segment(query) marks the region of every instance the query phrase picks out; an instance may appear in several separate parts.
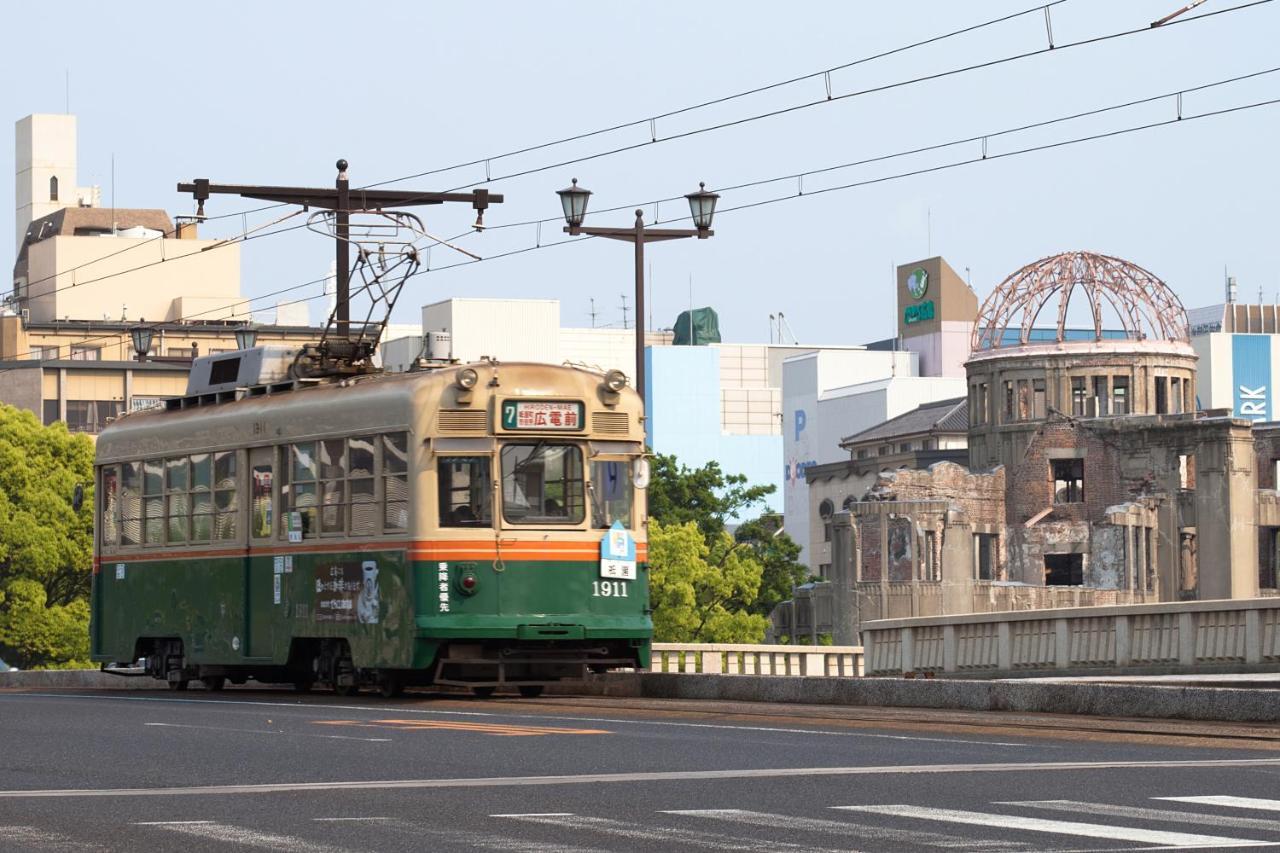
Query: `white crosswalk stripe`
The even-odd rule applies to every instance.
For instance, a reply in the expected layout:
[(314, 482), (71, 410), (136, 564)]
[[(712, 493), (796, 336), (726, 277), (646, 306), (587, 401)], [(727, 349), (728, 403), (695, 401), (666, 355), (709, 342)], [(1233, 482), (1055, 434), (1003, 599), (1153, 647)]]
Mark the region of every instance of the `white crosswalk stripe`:
[(1280, 800), (1232, 796), (1184, 796), (1182, 797), (1159, 797), (1153, 799), (1194, 804), (1219, 806), (1264, 811), (1280, 811)]
[(21, 849), (64, 852), (102, 850), (107, 849), (95, 843), (76, 840), (59, 833), (26, 825), (0, 825), (0, 850), (13, 849), (17, 846)]
[(1215, 826), (1280, 832), (1280, 820), (1273, 820), (1196, 812), (1177, 811), (1068, 800), (1045, 800), (996, 803), (1002, 805), (1066, 812), (1073, 814), (1100, 815), (1121, 818), (1207, 826)]
[(1072, 836), (1136, 842), (1171, 847), (1239, 847), (1270, 845), (1276, 842), (1185, 833), (1072, 821), (1047, 820), (1010, 815), (904, 805), (867, 805), (863, 806), (837, 806), (832, 808), (916, 819)]
[[(447, 829), (424, 822), (381, 817), (334, 817), (330, 818), (313, 818), (314, 822), (362, 824), (372, 828), (373, 835), (382, 832), (416, 838), (423, 841), (430, 839), (434, 844), (423, 846), (430, 847), (446, 844), (469, 850), (514, 851), (523, 853), (531, 848), (531, 842), (527, 837), (507, 836), (494, 833)], [(553, 842), (538, 842), (537, 847), (539, 853), (609, 853), (599, 848), (560, 844)]]
[(141, 823), (136, 825), (176, 832), (204, 839), (229, 843), (252, 848), (275, 851), (279, 853), (349, 853), (342, 848), (303, 839), (298, 837), (265, 832), (233, 825), (201, 821), (183, 821), (179, 822), (159, 822)]
[(682, 849), (693, 847), (716, 850), (755, 851), (762, 853), (781, 850), (810, 851), (817, 853), (857, 853), (846, 848), (836, 851), (804, 844), (746, 838), (739, 838), (695, 831), (625, 822), (611, 819), (570, 814), (521, 815), (510, 814), (491, 816), (575, 830), (584, 830), (636, 841), (656, 842), (662, 845), (663, 849)]
[(863, 844), (876, 841), (955, 849), (1006, 850), (1027, 850), (1028, 846), (1015, 842), (966, 838), (958, 836), (869, 825), (843, 821), (828, 820), (738, 809), (696, 809), (692, 810), (668, 810), (662, 813), (676, 815), (698, 817), (752, 826), (776, 828), (796, 832), (812, 832), (851, 838)]

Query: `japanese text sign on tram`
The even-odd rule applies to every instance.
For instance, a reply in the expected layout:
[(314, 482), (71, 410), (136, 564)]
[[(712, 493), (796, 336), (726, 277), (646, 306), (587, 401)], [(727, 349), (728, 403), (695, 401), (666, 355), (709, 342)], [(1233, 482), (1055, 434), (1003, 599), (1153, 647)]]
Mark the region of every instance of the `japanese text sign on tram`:
[(579, 431), (583, 429), (583, 403), (575, 401), (554, 401), (508, 400), (502, 404), (502, 416), (501, 425), (503, 430), (512, 431), (530, 430), (535, 431)]
[(615, 521), (601, 541), (600, 577), (627, 580), (636, 580), (636, 542), (620, 521)]

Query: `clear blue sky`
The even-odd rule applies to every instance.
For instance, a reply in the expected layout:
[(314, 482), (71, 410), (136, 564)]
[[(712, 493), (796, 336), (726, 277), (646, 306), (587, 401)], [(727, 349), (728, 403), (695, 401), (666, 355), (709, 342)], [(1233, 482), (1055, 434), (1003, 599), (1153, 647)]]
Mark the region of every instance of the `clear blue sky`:
[[(334, 159), (347, 157), (354, 185), (431, 169), (649, 115), (829, 66), (1028, 7), (1025, 1), (935, 3), (498, 3), (16, 4), (6, 7), (0, 112), (10, 124), (28, 113), (64, 111), (64, 73), (70, 71), (70, 108), (79, 118), (80, 183), (99, 183), (109, 204), (112, 153), (117, 206), (192, 211), (173, 184), (198, 176), (233, 183), (332, 184)], [(984, 297), (1003, 277), (1032, 259), (1080, 247), (1125, 257), (1163, 277), (1190, 307), (1221, 300), (1223, 264), (1238, 277), (1243, 297), (1277, 299), (1280, 105), (1218, 118), (726, 214), (711, 241), (680, 241), (651, 247), (654, 324), (668, 327), (689, 301), (716, 306), (727, 341), (765, 341), (771, 312), (783, 311), (802, 343), (856, 343), (893, 334), (892, 264), (941, 253)], [(686, 193), (701, 180), (714, 188), (985, 133), (1279, 65), (1280, 3), (1271, 5), (832, 104), (492, 185), (509, 199), (488, 213), (489, 225), (559, 215), (556, 191), (577, 176), (600, 208)], [(629, 246), (595, 240), (417, 277), (401, 299), (397, 320), (416, 321), (420, 305), (451, 296), (559, 297), (565, 324), (588, 325), (588, 297), (595, 297), (602, 324), (620, 322), (620, 297), (634, 286)], [(1040, 14), (831, 75), (836, 94), (1043, 47), (1045, 22)], [(332, 244), (304, 231), (250, 243), (243, 248), (243, 289), (250, 297), (324, 274)], [(1184, 0), (1071, 0), (1052, 9), (1056, 43), (1142, 26), (1180, 6)], [(658, 123), (658, 136), (823, 96), (823, 81), (813, 81)], [(989, 143), (989, 153), (1169, 117), (1175, 106), (1168, 102)], [(1280, 73), (1233, 87), (1185, 97), (1185, 114), (1280, 96)], [(495, 175), (648, 138), (646, 126), (552, 151), (492, 162)], [(856, 181), (970, 156), (971, 147), (813, 178), (805, 188)], [(484, 255), (533, 244), (533, 227), (468, 237), (467, 246)], [(471, 223), (469, 209), (426, 208), (430, 230), (452, 236)], [(441, 190), (483, 178), (477, 168), (410, 181), (400, 186)], [(794, 190), (793, 183), (724, 194), (725, 207)], [(0, 234), (11, 234), (13, 185), (6, 179)], [(214, 198), (210, 214), (251, 206), (238, 198)], [(631, 213), (588, 217), (589, 224), (630, 224)], [(1191, 15), (1227, 8), (1230, 0), (1210, 0)], [(437, 248), (435, 266), (461, 258)], [(544, 242), (562, 237), (558, 225), (543, 228)], [(2, 149), (12, 164), (12, 129)]]

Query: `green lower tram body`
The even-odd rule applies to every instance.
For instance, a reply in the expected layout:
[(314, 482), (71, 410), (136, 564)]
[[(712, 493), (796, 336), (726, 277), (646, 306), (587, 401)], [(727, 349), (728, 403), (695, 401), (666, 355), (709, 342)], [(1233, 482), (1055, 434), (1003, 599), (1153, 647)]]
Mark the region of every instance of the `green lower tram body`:
[(532, 694), (549, 683), (615, 667), (649, 667), (651, 634), (646, 565), (638, 565), (636, 580), (604, 580), (595, 561), (429, 561), (412, 559), (402, 550), (143, 560), (103, 558), (93, 580), (91, 637), (92, 659), (107, 665), (128, 665), (145, 658), (144, 672), (180, 690), (196, 678), (216, 689), (228, 680), (291, 683), (301, 689), (323, 682), (343, 693), (372, 683), (391, 694), (408, 685), (440, 684), (470, 686), (480, 693), (508, 684)]

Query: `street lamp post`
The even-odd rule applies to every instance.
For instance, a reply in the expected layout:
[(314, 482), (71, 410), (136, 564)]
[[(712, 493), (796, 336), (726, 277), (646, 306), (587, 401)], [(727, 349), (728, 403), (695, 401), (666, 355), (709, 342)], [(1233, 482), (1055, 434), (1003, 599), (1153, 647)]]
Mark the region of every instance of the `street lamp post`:
[(570, 187), (556, 192), (560, 196), (566, 223), (565, 232), (572, 235), (587, 235), (632, 242), (635, 248), (635, 302), (636, 320), (635, 355), (636, 359), (635, 386), (644, 403), (646, 398), (644, 357), (645, 343), (644, 312), (644, 243), (692, 237), (704, 239), (714, 235), (711, 225), (719, 195), (705, 189), (705, 184), (700, 184), (698, 191), (685, 196), (689, 202), (694, 229), (661, 229), (644, 226), (643, 210), (637, 209), (634, 226), (627, 228), (600, 228), (583, 226), (590, 191), (578, 186), (575, 177)]
[(143, 325), (139, 325), (130, 330), (133, 348), (138, 362), (145, 362), (151, 347), (154, 331), (151, 326)]

